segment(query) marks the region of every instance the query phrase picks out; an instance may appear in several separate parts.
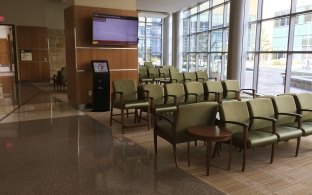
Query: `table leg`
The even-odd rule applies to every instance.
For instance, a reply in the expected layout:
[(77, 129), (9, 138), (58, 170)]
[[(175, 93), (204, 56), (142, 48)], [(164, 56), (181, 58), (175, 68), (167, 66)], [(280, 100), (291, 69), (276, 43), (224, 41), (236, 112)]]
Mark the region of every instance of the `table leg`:
[(208, 140), (207, 142), (206, 153), (206, 164), (207, 162), (206, 166), (207, 172), (207, 177), (209, 174), (209, 169), (211, 157), (211, 151), (212, 145), (212, 141)]

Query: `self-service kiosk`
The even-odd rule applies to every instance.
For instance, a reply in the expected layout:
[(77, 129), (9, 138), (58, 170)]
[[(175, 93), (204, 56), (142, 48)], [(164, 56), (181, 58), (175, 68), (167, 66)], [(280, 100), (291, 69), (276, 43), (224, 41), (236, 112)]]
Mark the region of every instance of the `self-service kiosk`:
[(108, 62), (107, 60), (94, 60), (93, 62), (92, 60), (93, 78), (93, 111), (107, 111), (111, 108), (109, 108), (110, 102), (110, 76)]

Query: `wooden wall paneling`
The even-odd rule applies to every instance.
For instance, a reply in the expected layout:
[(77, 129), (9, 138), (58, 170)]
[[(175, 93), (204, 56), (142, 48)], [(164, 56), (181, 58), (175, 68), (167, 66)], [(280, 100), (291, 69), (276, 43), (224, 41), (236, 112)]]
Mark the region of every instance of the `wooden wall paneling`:
[(70, 7), (66, 9), (65, 9), (64, 13), (65, 23), (65, 39), (66, 45), (65, 43), (66, 51), (66, 58), (67, 78), (67, 93), (69, 102), (73, 105), (77, 105), (77, 92), (76, 71), (76, 57), (75, 40), (75, 36), (74, 27), (75, 29), (74, 20), (74, 7)]
[[(48, 59), (49, 59), (48, 54), (48, 31), (46, 27), (37, 27), (21, 26), (17, 26), (17, 45), (18, 51), (19, 69), (20, 80), (25, 81), (50, 81), (50, 71)], [(32, 54), (32, 61), (21, 61), (21, 50), (29, 50)]]
[(9, 66), (10, 64), (10, 47), (9, 43), (10, 44), (8, 40), (6, 39), (0, 39), (0, 62), (1, 66)]
[(91, 61), (94, 60), (108, 60), (110, 70), (111, 69), (137, 69), (137, 49), (87, 49), (83, 49), (79, 48), (78, 50), (77, 48), (77, 66), (78, 70), (91, 70)]
[(85, 71), (83, 72), (77, 72), (77, 84), (79, 87), (77, 93), (77, 98), (78, 102), (82, 102), (85, 104), (92, 103), (92, 96), (89, 96), (88, 91), (92, 91), (93, 89), (93, 85), (92, 78), (93, 80), (92, 71)]

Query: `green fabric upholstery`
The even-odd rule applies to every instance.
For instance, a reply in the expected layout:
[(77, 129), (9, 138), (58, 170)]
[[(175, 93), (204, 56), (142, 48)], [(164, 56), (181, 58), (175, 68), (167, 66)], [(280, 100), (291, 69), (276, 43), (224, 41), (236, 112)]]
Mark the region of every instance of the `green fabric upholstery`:
[(230, 101), (228, 102), (223, 102), (220, 106), (220, 114), (221, 124), (223, 124), (233, 132), (232, 136), (233, 144), (239, 146), (243, 148), (243, 156), (242, 171), (246, 170), (245, 169), (246, 159), (247, 151), (246, 153), (247, 148), (252, 148), (260, 146), (268, 145), (272, 145), (271, 154), (271, 163), (273, 162), (274, 154), (274, 145), (278, 139), (277, 135), (273, 134), (271, 127), (271, 132), (267, 132), (255, 130), (251, 130), (249, 124), (250, 126), (250, 116), (247, 104), (246, 102), (236, 101)]
[[(216, 99), (214, 92), (215, 93), (219, 93), (220, 95), (220, 100), (222, 99), (223, 95), (223, 89), (221, 81), (206, 81), (205, 83), (206, 91), (210, 93), (206, 93), (208, 94), (206, 99), (209, 101), (215, 101)], [(212, 92), (211, 94), (210, 92)]]
[[(149, 100), (139, 99), (138, 98), (138, 93), (135, 81), (133, 80), (116, 80), (112, 82), (113, 88), (113, 92), (111, 98), (111, 103), (110, 122), (110, 126), (112, 126), (112, 122), (113, 120), (119, 123), (121, 123), (122, 127), (122, 133), (124, 133), (124, 128), (129, 127), (147, 125), (149, 130), (150, 128), (150, 105)], [(135, 112), (129, 114), (135, 114), (135, 124), (130, 125), (126, 125), (124, 118), (125, 118), (125, 110), (127, 110), (127, 114), (129, 109), (135, 109)], [(146, 109), (147, 111), (147, 122), (146, 124), (140, 123), (142, 124), (136, 123), (140, 121), (139, 120), (137, 114), (137, 109)], [(116, 108), (120, 109), (120, 113), (116, 114), (113, 112), (114, 108)], [(115, 116), (121, 116), (120, 121), (112, 117), (114, 117)]]
[[(276, 113), (297, 113), (297, 110), (295, 102), (293, 96), (289, 95), (285, 95), (281, 96), (278, 96), (273, 98), (274, 108)], [(295, 122), (296, 118), (295, 116), (283, 115), (277, 115), (278, 122), (278, 126), (279, 125), (293, 124)]]
[(302, 114), (302, 120), (303, 122), (307, 121), (311, 121), (312, 123), (312, 112), (306, 111), (300, 111), (303, 109), (308, 109), (312, 110), (312, 93), (298, 93), (295, 97), (298, 109), (300, 114)]
[(197, 71), (196, 74), (196, 80), (199, 82), (204, 82), (208, 80), (208, 73), (205, 71)]
[(162, 78), (160, 78), (159, 71), (159, 69), (157, 68), (153, 68), (155, 67), (151, 68), (148, 69), (149, 77), (155, 80), (155, 81), (159, 81), (164, 79)]
[(231, 92), (231, 91), (235, 91), (239, 92), (240, 90), (240, 88), (238, 80), (224, 80), (223, 82), (222, 80), (222, 85), (224, 89), (224, 97), (228, 99), (233, 99), (237, 98), (235, 96), (235, 92)]
[(161, 78), (168, 79), (169, 81), (170, 77), (169, 68), (159, 68), (159, 73)]
[[(294, 105), (294, 99), (289, 96), (280, 96), (273, 99), (267, 98), (261, 98), (250, 100), (247, 102), (250, 112), (251, 117), (261, 117), (274, 118), (275, 114), (277, 115), (278, 111), (276, 110), (283, 111), (296, 111), (295, 106), (290, 104), (292, 100)], [(286, 120), (294, 121), (294, 118), (287, 118), (278, 116), (277, 121), (278, 125), (275, 133), (278, 137), (278, 141), (285, 141), (291, 139), (297, 138), (297, 144), (296, 155), (297, 157), (300, 144), (300, 139), (302, 135), (302, 131), (296, 127), (287, 126), (285, 123), (290, 123)], [(272, 122), (264, 120), (258, 119), (254, 119), (256, 120), (252, 120), (252, 124), (251, 129), (266, 132), (272, 132), (273, 128), (272, 126)], [(289, 108), (284, 108), (285, 106), (289, 106)], [(274, 102), (274, 108), (272, 101)], [(278, 120), (281, 119), (281, 121)], [(274, 109), (275, 106), (275, 111)], [(289, 112), (292, 113), (294, 112)]]
[(154, 67), (153, 63), (151, 62), (144, 62), (144, 65), (146, 68), (147, 69)]
[(204, 91), (203, 84), (200, 82), (192, 81), (194, 82), (188, 82), (184, 84), (185, 86), (186, 96), (186, 100), (188, 103), (192, 102), (196, 102), (196, 96), (191, 94), (196, 94), (197, 96), (197, 102), (203, 101), (204, 99)]
[(198, 103), (190, 104), (178, 106), (173, 119), (170, 124), (168, 119), (164, 120), (156, 120), (154, 131), (154, 145), (156, 155), (157, 153), (157, 136), (159, 136), (171, 143), (173, 145), (174, 155), (175, 162), (177, 167), (176, 152), (176, 144), (185, 142), (189, 141), (187, 130), (187, 128), (196, 126), (205, 125), (215, 125), (216, 116), (218, 109), (218, 104), (214, 102), (202, 102)]
[(184, 82), (195, 81), (196, 81), (196, 73), (194, 72), (184, 72), (183, 74)]
[(173, 104), (174, 102), (174, 97), (168, 97), (174, 95), (177, 99), (177, 104), (180, 104), (185, 102), (185, 92), (183, 84), (179, 83), (170, 83), (165, 85), (165, 93), (167, 96), (166, 100), (166, 104)]
[(154, 107), (156, 105), (161, 105), (165, 103), (165, 100), (164, 95), (165, 95), (163, 86), (156, 84), (145, 84), (147, 85), (143, 85), (143, 90), (145, 90), (149, 92), (149, 97), (153, 99), (153, 103)]
[[(251, 117), (264, 117), (275, 118), (274, 108), (271, 99), (267, 98), (261, 98), (257, 99), (254, 99), (247, 101), (247, 103)], [(273, 122), (260, 119), (256, 119), (251, 121), (251, 130), (257, 130), (267, 128), (271, 128), (271, 133), (272, 131), (272, 123)]]
[(302, 130), (303, 136), (307, 136), (312, 134), (312, 122), (308, 121), (304, 121), (302, 124)]
[(175, 73), (179, 73), (179, 69), (176, 67), (170, 67), (169, 70), (170, 74)]
[(170, 73), (170, 79), (172, 83), (184, 83), (183, 76), (183, 74), (178, 72), (176, 73)]

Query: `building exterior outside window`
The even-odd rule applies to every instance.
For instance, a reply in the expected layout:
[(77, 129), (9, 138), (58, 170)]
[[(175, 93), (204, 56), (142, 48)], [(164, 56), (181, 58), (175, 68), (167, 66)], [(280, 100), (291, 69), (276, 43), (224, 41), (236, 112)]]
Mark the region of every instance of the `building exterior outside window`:
[(245, 87), (248, 88), (252, 87), (256, 89), (258, 93), (275, 95), (286, 92), (301, 92), (312, 91), (312, 5), (312, 1), (308, 0), (249, 0), (249, 13), (248, 46), (248, 54), (246, 66), (246, 70)]
[(182, 43), (183, 52), (182, 63), (179, 68), (183, 71), (188, 71), (190, 72), (200, 70), (207, 71), (210, 77), (216, 77), (220, 79), (226, 79), (226, 69), (228, 45), (229, 8), (230, 4), (228, 0), (209, 0), (183, 11), (183, 38)]
[(163, 52), (163, 23), (162, 19), (158, 18), (153, 18), (139, 17), (139, 30), (138, 34), (139, 38), (138, 51), (138, 60), (140, 65), (141, 65), (146, 61), (151, 61), (156, 65), (160, 65), (162, 64)]

